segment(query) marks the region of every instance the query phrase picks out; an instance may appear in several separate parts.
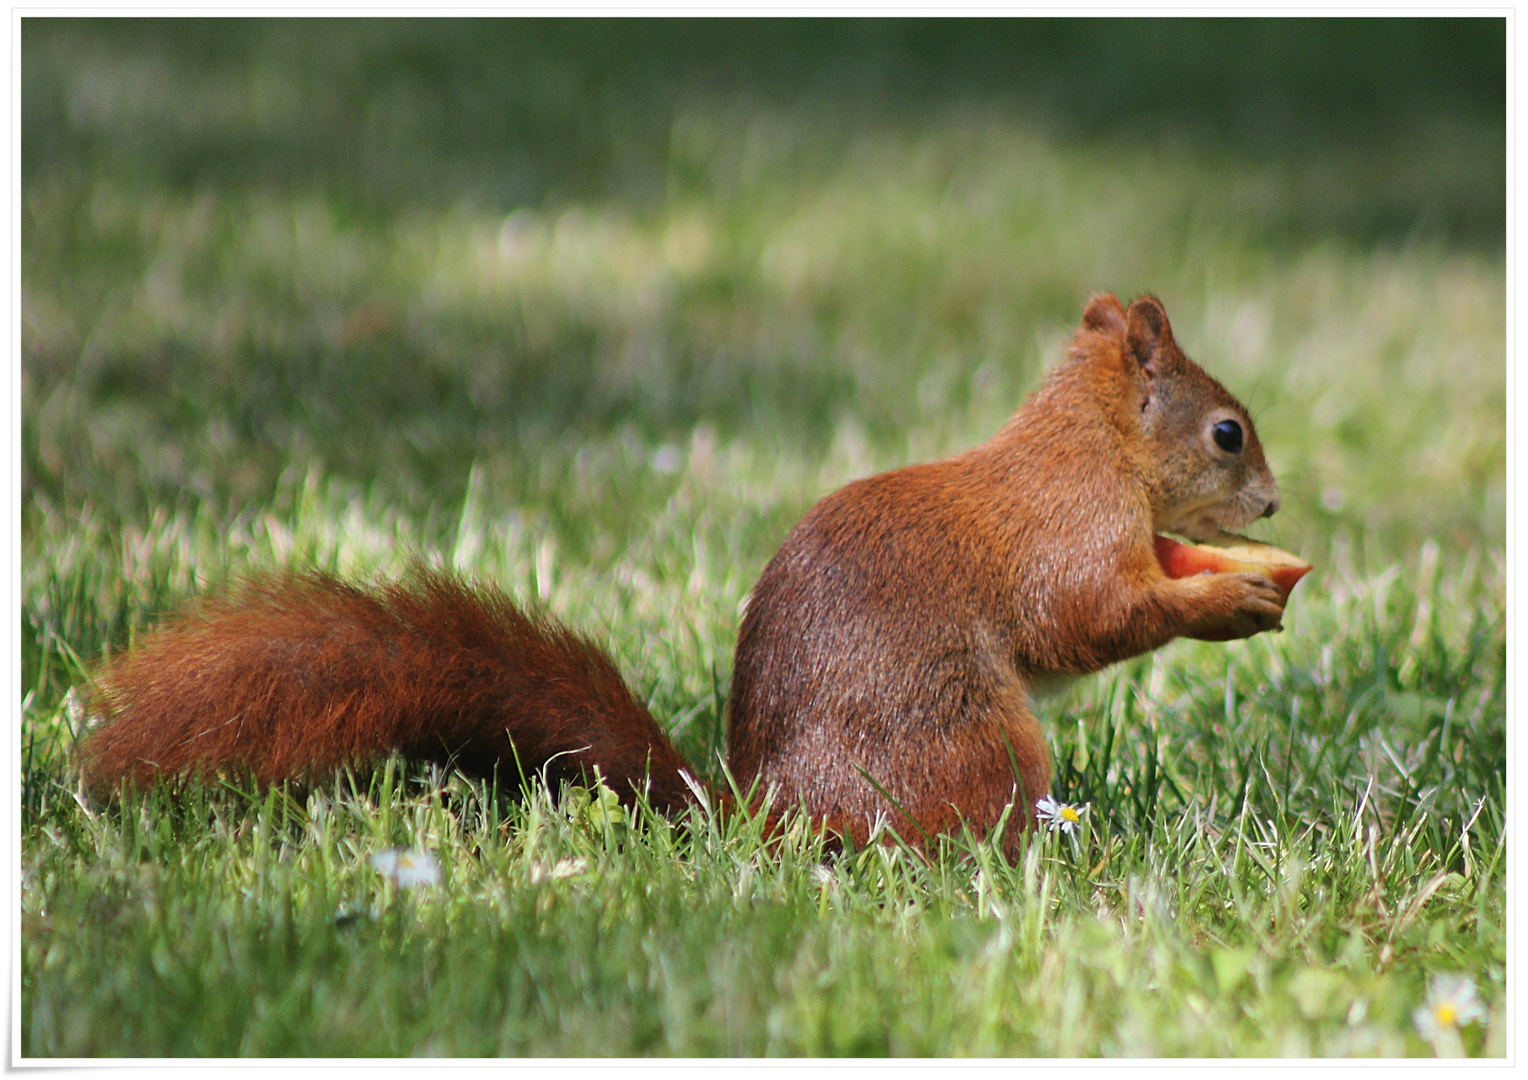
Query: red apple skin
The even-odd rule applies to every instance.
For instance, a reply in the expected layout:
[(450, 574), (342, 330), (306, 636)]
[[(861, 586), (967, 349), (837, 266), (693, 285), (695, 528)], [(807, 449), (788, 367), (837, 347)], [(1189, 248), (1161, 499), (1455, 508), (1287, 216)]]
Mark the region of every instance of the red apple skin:
[(1222, 533), (1207, 544), (1185, 544), (1160, 535), (1153, 537), (1159, 563), (1170, 578), (1181, 578), (1200, 573), (1259, 572), (1269, 577), (1286, 602), (1296, 583), (1313, 568), (1310, 564), (1281, 549), (1227, 533)]

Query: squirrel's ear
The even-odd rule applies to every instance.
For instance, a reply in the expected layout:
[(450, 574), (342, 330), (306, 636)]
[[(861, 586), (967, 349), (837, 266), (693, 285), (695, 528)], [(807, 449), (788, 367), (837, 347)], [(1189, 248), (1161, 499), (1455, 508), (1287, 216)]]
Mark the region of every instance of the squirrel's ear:
[(1112, 294), (1100, 294), (1091, 299), (1082, 316), (1082, 326), (1086, 329), (1114, 336), (1123, 336), (1126, 325), (1125, 310), (1117, 297)]
[(1171, 346), (1173, 339), (1170, 325), (1164, 308), (1154, 296), (1146, 295), (1134, 300), (1125, 316), (1126, 326), (1126, 339), (1131, 353), (1142, 367), (1150, 374), (1153, 369), (1153, 361), (1162, 349)]

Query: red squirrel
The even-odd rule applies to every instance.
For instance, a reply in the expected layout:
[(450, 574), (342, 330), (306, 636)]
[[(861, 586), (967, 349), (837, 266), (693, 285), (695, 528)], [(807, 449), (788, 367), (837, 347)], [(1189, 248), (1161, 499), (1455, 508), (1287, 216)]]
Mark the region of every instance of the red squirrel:
[[(1067, 359), (988, 442), (942, 461), (902, 468), (851, 483), (817, 503), (790, 532), (750, 594), (737, 642), (729, 708), (729, 767), (740, 790), (773, 791), (772, 813), (801, 806), (814, 822), (863, 844), (881, 814), (912, 844), (968, 826), (980, 836), (1016, 801), (1009, 851), (1049, 790), (1050, 766), (1031, 694), (1052, 678), (1090, 673), (1183, 636), (1225, 641), (1280, 627), (1284, 597), (1260, 572), (1167, 577), (1154, 552), (1154, 533), (1170, 530), (1199, 541), (1276, 512), (1280, 498), (1247, 410), (1179, 349), (1160, 301), (1146, 295), (1125, 308), (1112, 294), (1089, 302)], [(402, 581), (369, 591), (314, 572), (257, 579), (233, 595), (206, 599), (103, 665), (86, 700), (89, 713), (105, 721), (78, 744), (86, 787), (99, 793), (170, 776), (244, 770), (263, 783), (314, 779), (391, 753), (448, 762), (474, 776), (544, 775), (551, 783), (599, 772), (627, 803), (641, 790), (660, 812), (678, 812), (702, 790), (669, 740), (599, 647), (551, 621), (519, 611), (501, 592), (421, 568)]]

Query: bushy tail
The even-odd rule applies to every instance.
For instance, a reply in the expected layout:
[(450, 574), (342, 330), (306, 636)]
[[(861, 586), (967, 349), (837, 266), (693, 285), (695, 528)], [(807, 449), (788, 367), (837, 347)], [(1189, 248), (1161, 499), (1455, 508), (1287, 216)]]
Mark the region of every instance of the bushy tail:
[(105, 721), (79, 744), (79, 759), (88, 789), (107, 794), (126, 781), (141, 787), (162, 775), (207, 775), (226, 769), (248, 772), (261, 782), (322, 779), (344, 765), (366, 765), (395, 750), (411, 758), (450, 763), (470, 774), (517, 781), (517, 768), (555, 780), (591, 776), (594, 765), (625, 801), (644, 785), (655, 808), (675, 811), (694, 798), (681, 773), (687, 765), (599, 647), (554, 622), (526, 615), (496, 588), (471, 587), (448, 575), (418, 568), (402, 581), (371, 591), (317, 572), (254, 580), (229, 596), (202, 601), (102, 667), (86, 700), (87, 713)]

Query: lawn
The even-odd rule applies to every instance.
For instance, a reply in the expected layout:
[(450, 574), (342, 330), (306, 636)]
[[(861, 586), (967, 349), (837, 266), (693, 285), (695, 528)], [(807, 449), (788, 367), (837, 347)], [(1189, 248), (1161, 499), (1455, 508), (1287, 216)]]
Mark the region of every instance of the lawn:
[[(1506, 1040), (1504, 30), (1496, 22), (1120, 23), (187, 22), (24, 20), (22, 33), (21, 1056), (762, 1055), (1502, 1055)], [(831, 857), (806, 827), (767, 847), (750, 821), (619, 813), (597, 791), (498, 788), (399, 760), (310, 789), (255, 790), (236, 778), (97, 806), (77, 797), (69, 757), (90, 666), (193, 596), (258, 571), (312, 565), (379, 582), (418, 559), (459, 570), (599, 638), (690, 760), (716, 781), (740, 605), (786, 531), (814, 501), (851, 479), (983, 441), (1057, 362), (1090, 294), (1160, 295), (1179, 341), (1253, 410), (1285, 507), (1254, 532), (1313, 561), (1278, 634), (1223, 645), (1182, 641), (1082, 682), (1044, 707), (1059, 798), (1089, 806), (1081, 835), (1034, 835), (1016, 865), (967, 837), (926, 858), (893, 842)], [(387, 881), (371, 858), (394, 846), (432, 852), (439, 880), (413, 888)], [(1433, 1023), (1457, 976), (1482, 1006), (1457, 1027)]]

